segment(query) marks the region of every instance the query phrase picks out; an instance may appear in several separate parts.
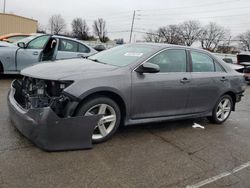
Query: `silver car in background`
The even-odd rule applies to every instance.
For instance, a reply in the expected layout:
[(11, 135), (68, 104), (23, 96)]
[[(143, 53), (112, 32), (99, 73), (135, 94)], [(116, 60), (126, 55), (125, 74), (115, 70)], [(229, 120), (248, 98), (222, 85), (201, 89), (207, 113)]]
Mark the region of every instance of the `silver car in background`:
[(81, 57), (87, 57), (96, 53), (97, 51), (78, 40), (73, 39), (66, 37), (54, 35), (40, 34), (35, 34), (31, 36), (19, 41), (15, 44), (6, 45), (3, 43), (0, 47), (0, 73), (7, 74), (16, 74), (26, 67), (31, 66), (40, 62), (47, 61), (52, 61), (62, 59), (67, 59)]

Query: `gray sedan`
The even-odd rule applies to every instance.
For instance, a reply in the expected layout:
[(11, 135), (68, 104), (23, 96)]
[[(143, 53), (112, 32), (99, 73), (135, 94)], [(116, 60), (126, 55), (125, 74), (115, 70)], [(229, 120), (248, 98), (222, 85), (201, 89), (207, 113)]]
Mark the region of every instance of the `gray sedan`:
[(0, 44), (0, 73), (7, 74), (16, 74), (20, 72), (20, 70), (43, 61), (52, 61), (60, 59), (64, 59), (80, 57), (86, 57), (95, 53), (98, 53), (94, 49), (79, 41), (69, 38), (61, 36), (39, 34), (35, 34), (31, 36), (19, 41), (15, 44), (11, 44), (7, 45), (4, 43)]
[[(91, 56), (87, 59), (78, 59), (66, 60), (51, 64), (41, 64), (27, 68), (20, 73), (26, 77), (20, 81), (14, 81), (8, 98), (11, 118), (22, 133), (37, 144), (46, 143), (41, 146), (50, 150), (65, 149), (78, 149), (83, 147), (80, 139), (87, 135), (96, 143), (105, 141), (110, 138), (121, 124), (127, 125), (188, 118), (207, 117), (210, 121), (219, 124), (227, 120), (231, 113), (236, 107), (236, 103), (240, 101), (246, 86), (243, 76), (232, 69), (224, 62), (206, 51), (180, 46), (141, 43), (125, 45), (110, 49)], [(62, 122), (72, 120), (66, 125), (59, 126)], [(86, 125), (95, 124), (92, 130)], [(79, 117), (88, 118), (80, 120)]]

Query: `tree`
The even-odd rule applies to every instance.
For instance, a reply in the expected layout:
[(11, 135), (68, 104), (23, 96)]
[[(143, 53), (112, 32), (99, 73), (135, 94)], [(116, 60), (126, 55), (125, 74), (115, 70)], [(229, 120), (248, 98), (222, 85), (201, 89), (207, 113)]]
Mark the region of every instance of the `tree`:
[(38, 22), (37, 29), (37, 33), (44, 33), (45, 35), (46, 31), (46, 30), (44, 26), (39, 23)]
[(64, 18), (59, 14), (54, 14), (56, 15), (52, 15), (49, 20), (49, 27), (52, 35), (53, 34), (60, 34), (65, 31), (66, 27), (66, 24)]
[(157, 32), (160, 38), (160, 40), (158, 41), (171, 44), (182, 45), (184, 44), (184, 42), (180, 32), (180, 29), (178, 25), (167, 25), (169, 26), (161, 27), (159, 28)]
[(201, 24), (197, 21), (189, 20), (191, 21), (186, 21), (184, 22), (179, 26), (181, 38), (182, 38), (184, 43), (186, 46), (190, 46), (196, 41), (197, 41), (200, 36), (201, 32)]
[(152, 42), (159, 43), (160, 41), (160, 35), (158, 33), (151, 30), (149, 32), (148, 31), (144, 37), (144, 40), (147, 42)]
[(72, 36), (82, 40), (88, 40), (89, 38), (89, 28), (86, 22), (86, 21), (81, 18), (75, 18), (72, 22), (71, 24), (72, 28)]
[(222, 41), (226, 39), (227, 33), (230, 33), (226, 29), (220, 26), (215, 23), (212, 22), (202, 28), (201, 37), (200, 35), (200, 40), (202, 48), (211, 51), (215, 51), (215, 50), (221, 42)]
[(240, 42), (240, 46), (243, 50), (248, 51), (250, 51), (250, 30), (246, 32), (239, 35), (238, 38)]
[(107, 36), (106, 23), (106, 21), (104, 19), (100, 18), (98, 18), (98, 19), (94, 21), (93, 26), (93, 30), (96, 36), (98, 36), (99, 40), (102, 42), (107, 42), (109, 40)]

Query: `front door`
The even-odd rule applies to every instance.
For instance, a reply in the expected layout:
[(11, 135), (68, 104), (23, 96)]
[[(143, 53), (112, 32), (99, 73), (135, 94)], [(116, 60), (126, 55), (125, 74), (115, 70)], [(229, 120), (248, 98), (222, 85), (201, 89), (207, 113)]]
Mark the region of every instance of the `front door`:
[(33, 65), (39, 63), (41, 53), (44, 47), (48, 41), (50, 37), (49, 35), (43, 35), (45, 36), (40, 36), (34, 39), (27, 44), (26, 48), (19, 48), (17, 51), (16, 57), (17, 71), (20, 71), (25, 68)]
[(134, 71), (132, 73), (132, 96), (131, 113), (132, 119), (147, 118), (169, 116), (186, 114), (186, 107), (189, 91), (190, 72), (187, 71), (187, 57), (185, 49), (169, 49), (161, 52), (151, 58), (147, 62), (153, 63), (157, 64), (160, 68), (160, 73), (145, 73), (141, 74)]

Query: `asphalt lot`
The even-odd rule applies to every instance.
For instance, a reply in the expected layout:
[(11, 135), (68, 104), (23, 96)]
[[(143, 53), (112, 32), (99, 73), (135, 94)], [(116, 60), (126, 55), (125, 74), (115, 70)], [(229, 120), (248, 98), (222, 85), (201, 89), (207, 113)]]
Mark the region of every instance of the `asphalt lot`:
[[(65, 152), (46, 152), (39, 149), (32, 144), (17, 131), (9, 120), (9, 114), (7, 109), (6, 98), (10, 83), (14, 77), (0, 78), (0, 188), (19, 187), (27, 188), (30, 187), (86, 187), (152, 187), (185, 187), (189, 185), (194, 185), (200, 182), (205, 185), (201, 187), (250, 187), (250, 183), (249, 179), (250, 175), (250, 113), (250, 88), (249, 86), (241, 103), (237, 105), (237, 111), (233, 113), (228, 121), (222, 125), (209, 124), (205, 119), (200, 119), (181, 121), (167, 122), (159, 124), (143, 125), (126, 127), (118, 131), (112, 139), (107, 142), (101, 144), (95, 145), (92, 150), (73, 151)], [(192, 128), (193, 121), (202, 125), (206, 128)]]

